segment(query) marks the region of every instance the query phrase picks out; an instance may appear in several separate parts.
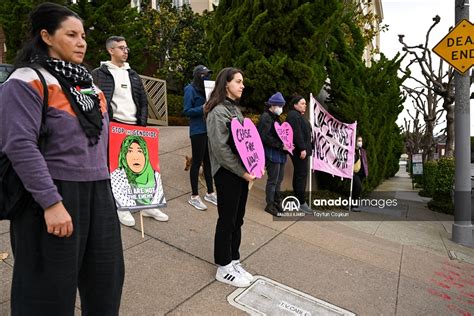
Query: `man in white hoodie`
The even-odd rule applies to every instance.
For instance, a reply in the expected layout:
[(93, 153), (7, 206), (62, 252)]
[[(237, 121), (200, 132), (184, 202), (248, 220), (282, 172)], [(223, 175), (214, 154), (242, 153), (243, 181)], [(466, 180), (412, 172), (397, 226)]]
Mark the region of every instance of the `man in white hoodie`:
[[(106, 48), (111, 57), (111, 61), (101, 62), (101, 66), (92, 71), (94, 82), (104, 93), (107, 103), (108, 111), (111, 121), (115, 121), (127, 124), (146, 126), (148, 113), (148, 105), (147, 96), (142, 83), (140, 76), (131, 68), (127, 62), (129, 50), (125, 38), (121, 36), (110, 36), (106, 42)], [(146, 209), (142, 211), (142, 215), (154, 218), (159, 221), (167, 221), (169, 217), (158, 209)], [(118, 210), (119, 221), (126, 226), (135, 226), (135, 220), (128, 210)]]

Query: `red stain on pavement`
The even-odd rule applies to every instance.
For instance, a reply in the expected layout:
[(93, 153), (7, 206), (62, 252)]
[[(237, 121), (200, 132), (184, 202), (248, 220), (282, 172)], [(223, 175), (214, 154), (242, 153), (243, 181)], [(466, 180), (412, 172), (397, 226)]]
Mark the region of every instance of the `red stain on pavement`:
[(472, 314), (470, 312), (463, 309), (453, 304), (449, 304), (448, 306), (447, 304), (448, 309), (449, 309), (454, 312), (455, 312), (459, 315), (466, 316), (472, 316)]
[(428, 292), (433, 295), (437, 296), (445, 300), (451, 300), (451, 297), (447, 294), (430, 288), (429, 290), (428, 288)]

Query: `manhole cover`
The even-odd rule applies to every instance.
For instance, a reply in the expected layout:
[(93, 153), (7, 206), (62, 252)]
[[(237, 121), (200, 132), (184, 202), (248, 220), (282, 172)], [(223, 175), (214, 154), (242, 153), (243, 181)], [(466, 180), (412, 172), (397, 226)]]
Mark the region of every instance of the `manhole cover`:
[(356, 314), (304, 293), (262, 276), (256, 276), (256, 280), (247, 288), (239, 288), (229, 295), (227, 299), (230, 304), (252, 315), (302, 315), (306, 316), (315, 315), (356, 315)]

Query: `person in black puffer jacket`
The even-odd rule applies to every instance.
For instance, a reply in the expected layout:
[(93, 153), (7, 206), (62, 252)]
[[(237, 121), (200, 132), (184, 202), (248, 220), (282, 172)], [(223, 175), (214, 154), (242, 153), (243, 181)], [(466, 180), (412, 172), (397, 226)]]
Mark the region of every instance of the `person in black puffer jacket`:
[[(101, 66), (93, 70), (92, 74), (94, 82), (104, 93), (107, 103), (110, 120), (132, 125), (147, 126), (148, 104), (146, 92), (142, 83), (140, 76), (133, 70), (132, 70), (127, 62), (129, 50), (124, 37), (118, 36), (113, 36), (106, 40), (106, 47), (111, 57), (110, 61), (103, 62)], [(169, 217), (157, 208), (142, 210), (142, 216), (151, 217), (159, 221), (167, 221)], [(128, 226), (135, 226), (135, 221), (129, 210), (122, 209), (118, 211), (119, 220), (122, 224)]]
[(101, 66), (92, 71), (93, 81), (103, 91), (107, 101), (107, 106), (110, 119), (123, 123), (142, 126), (147, 126), (148, 108), (148, 103), (147, 96), (140, 77), (129, 65), (126, 61), (128, 57), (129, 50), (124, 37), (118, 36), (112, 36), (106, 42), (106, 47), (111, 56), (111, 61), (101, 62)]

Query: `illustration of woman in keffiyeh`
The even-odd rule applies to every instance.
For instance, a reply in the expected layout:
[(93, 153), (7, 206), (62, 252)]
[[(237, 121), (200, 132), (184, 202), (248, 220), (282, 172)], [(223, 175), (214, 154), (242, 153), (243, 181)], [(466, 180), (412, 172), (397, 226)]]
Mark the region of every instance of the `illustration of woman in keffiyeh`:
[(111, 173), (111, 177), (113, 193), (118, 205), (118, 209), (133, 209), (138, 206), (141, 210), (145, 206), (155, 207), (160, 206), (164, 206), (166, 203), (163, 192), (160, 173), (154, 170), (150, 163), (148, 147), (143, 137), (130, 135), (123, 140), (118, 160), (118, 168)]

